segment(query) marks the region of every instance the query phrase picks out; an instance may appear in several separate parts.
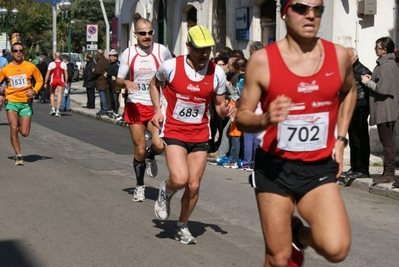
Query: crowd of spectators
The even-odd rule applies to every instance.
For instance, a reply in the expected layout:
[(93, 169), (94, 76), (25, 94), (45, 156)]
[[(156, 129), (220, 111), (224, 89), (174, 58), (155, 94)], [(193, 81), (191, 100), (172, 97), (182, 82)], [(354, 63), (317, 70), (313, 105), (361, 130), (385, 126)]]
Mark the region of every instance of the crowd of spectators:
[[(229, 118), (222, 118), (217, 115), (214, 109), (210, 108), (211, 118), (210, 122), (211, 126), (212, 139), (210, 140), (211, 148), (209, 152), (211, 157), (215, 158), (208, 163), (214, 165), (218, 165), (227, 168), (244, 170), (245, 171), (252, 171), (255, 151), (259, 144), (257, 134), (241, 132), (237, 127), (235, 123), (235, 114)], [(225, 70), (227, 80), (226, 87), (226, 98), (231, 104), (237, 108), (239, 104), (240, 96), (245, 80), (245, 70), (247, 61), (242, 50), (236, 49), (232, 49), (229, 47), (225, 47), (217, 52), (212, 60)], [(257, 41), (251, 43), (249, 49), (250, 55), (255, 51), (263, 48), (263, 44)], [(262, 112), (259, 104), (257, 111)]]

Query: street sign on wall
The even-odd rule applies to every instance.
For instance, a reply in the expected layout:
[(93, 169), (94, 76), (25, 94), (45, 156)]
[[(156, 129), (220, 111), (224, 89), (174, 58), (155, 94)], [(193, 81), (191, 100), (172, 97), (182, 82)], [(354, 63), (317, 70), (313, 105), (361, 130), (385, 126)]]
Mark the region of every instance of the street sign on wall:
[(249, 30), (250, 26), (249, 21), (249, 7), (241, 7), (236, 9), (236, 39), (239, 40), (249, 40)]
[(85, 41), (90, 42), (97, 42), (98, 40), (98, 25), (91, 24), (87, 24), (87, 32), (86, 30), (87, 40)]

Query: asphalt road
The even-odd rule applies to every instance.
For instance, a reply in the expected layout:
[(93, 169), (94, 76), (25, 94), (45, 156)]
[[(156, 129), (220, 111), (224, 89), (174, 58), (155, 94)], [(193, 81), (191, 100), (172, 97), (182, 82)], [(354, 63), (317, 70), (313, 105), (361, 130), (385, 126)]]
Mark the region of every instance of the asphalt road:
[[(0, 133), (2, 137), (0, 159), (0, 267), (119, 266), (261, 266), (264, 256), (264, 247), (254, 195), (247, 182), (248, 173), (208, 165), (203, 180), (198, 204), (189, 223), (192, 234), (197, 237), (198, 244), (187, 246), (173, 240), (173, 228), (178, 217), (181, 192), (174, 196), (171, 205), (171, 219), (163, 223), (156, 219), (153, 209), (159, 186), (168, 173), (163, 156), (158, 156), (159, 176), (153, 179), (146, 177), (146, 192), (147, 200), (143, 203), (136, 203), (131, 200), (131, 192), (135, 184), (132, 167), (132, 156), (133, 150), (128, 129), (76, 113), (66, 113), (60, 118), (49, 116), (50, 105), (35, 103), (31, 133), (29, 137), (21, 139), (22, 152), (25, 160), (25, 166), (14, 166), (12, 149), (9, 139), (9, 128), (4, 111), (0, 112)], [(353, 242), (350, 255), (344, 262), (336, 265), (328, 263), (311, 249), (307, 249), (305, 266), (345, 266), (350, 267), (363, 266), (398, 266), (395, 256), (399, 245), (399, 234), (396, 230), (399, 220), (399, 201), (346, 187), (342, 187), (342, 194), (346, 203), (352, 226)]]

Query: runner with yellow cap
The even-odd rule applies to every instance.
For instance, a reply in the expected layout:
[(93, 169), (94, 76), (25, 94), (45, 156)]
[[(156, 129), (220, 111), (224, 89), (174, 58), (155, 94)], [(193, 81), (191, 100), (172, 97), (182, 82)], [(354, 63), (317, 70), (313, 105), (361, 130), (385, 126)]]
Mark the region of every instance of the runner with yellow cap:
[[(215, 43), (213, 37), (205, 26), (198, 25), (191, 28), (188, 32), (186, 45), (189, 51), (187, 55), (183, 55), (166, 61), (159, 68), (150, 84), (150, 92), (155, 114), (151, 122), (161, 130), (160, 135), (166, 145), (165, 149), (167, 165), (170, 173), (168, 178), (161, 184), (158, 198), (155, 203), (155, 216), (160, 220), (168, 219), (170, 212), (170, 200), (176, 191), (185, 189), (181, 202), (180, 216), (175, 228), (174, 238), (184, 244), (195, 244), (196, 240), (188, 230), (188, 220), (196, 205), (199, 195), (200, 182), (205, 169), (210, 136), (209, 119), (207, 115), (210, 102), (214, 98), (217, 114), (223, 117), (232, 115), (234, 109), (224, 100), (226, 77), (223, 69), (209, 60), (212, 47)], [(162, 90), (162, 104), (160, 104), (160, 93), (159, 89), (166, 81), (166, 85)]]

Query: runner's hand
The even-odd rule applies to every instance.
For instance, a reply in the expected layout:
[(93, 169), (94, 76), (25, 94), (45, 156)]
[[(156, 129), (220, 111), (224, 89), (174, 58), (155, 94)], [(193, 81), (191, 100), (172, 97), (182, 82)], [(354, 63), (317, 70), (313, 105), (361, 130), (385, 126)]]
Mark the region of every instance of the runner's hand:
[(137, 84), (132, 81), (128, 80), (125, 81), (126, 89), (128, 94), (132, 94), (140, 89), (138, 87)]
[(28, 98), (34, 98), (36, 96), (36, 92), (35, 91), (31, 89), (32, 90), (26, 90), (26, 94)]
[(228, 102), (230, 101), (228, 100), (224, 100), (224, 101), (221, 105), (221, 115), (224, 117), (234, 117), (236, 114), (236, 108)]
[(164, 119), (162, 112), (158, 112), (156, 113), (155, 113), (151, 121), (154, 126), (159, 129), (161, 129), (162, 124)]
[(279, 95), (275, 100), (270, 103), (268, 111), (264, 114), (266, 117), (267, 122), (271, 125), (275, 125), (285, 120), (289, 114), (289, 110), (292, 105), (291, 98), (287, 97), (284, 95)]

